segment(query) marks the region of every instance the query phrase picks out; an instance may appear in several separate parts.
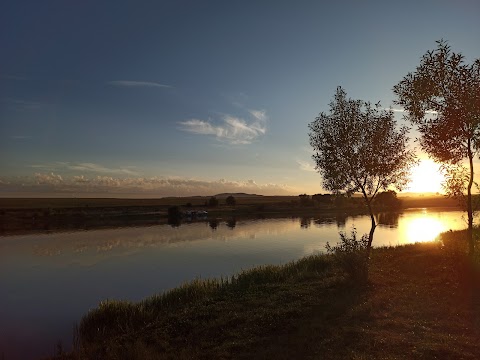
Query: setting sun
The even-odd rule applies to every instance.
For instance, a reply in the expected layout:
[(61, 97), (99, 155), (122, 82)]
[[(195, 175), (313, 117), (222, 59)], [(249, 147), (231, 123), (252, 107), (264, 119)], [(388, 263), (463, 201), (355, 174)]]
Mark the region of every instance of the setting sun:
[(427, 193), (425, 192), (433, 193), (442, 192), (442, 187), (441, 185), (444, 180), (444, 176), (440, 173), (439, 166), (440, 165), (429, 159), (422, 159), (418, 165), (412, 169), (412, 175), (410, 184), (406, 191), (420, 193)]

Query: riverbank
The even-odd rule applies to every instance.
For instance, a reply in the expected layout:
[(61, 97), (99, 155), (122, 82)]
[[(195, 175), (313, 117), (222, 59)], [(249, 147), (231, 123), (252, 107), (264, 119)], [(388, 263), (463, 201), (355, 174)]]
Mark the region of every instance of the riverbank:
[[(246, 219), (285, 217), (336, 217), (340, 219), (355, 215), (366, 214), (367, 210), (361, 198), (353, 198), (340, 204), (315, 202), (311, 200), (306, 202), (295, 196), (237, 196), (235, 206), (227, 205), (225, 197), (218, 199), (220, 203), (216, 207), (207, 206), (209, 197), (187, 197), (154, 199), (64, 198), (34, 198), (30, 199), (18, 198), (0, 198), (0, 235), (16, 235), (47, 231), (80, 230), (134, 226), (144, 226), (164, 224), (168, 223), (168, 209), (173, 206), (178, 207), (179, 212), (200, 211), (208, 211), (208, 221), (228, 221)], [(402, 197), (401, 206), (397, 211), (414, 208), (431, 208), (458, 209), (457, 201), (440, 196), (428, 197)], [(177, 224), (182, 220), (174, 219)]]
[(272, 358), (289, 359), (293, 358), (364, 359), (368, 358), (475, 359), (480, 357), (480, 271), (471, 265), (458, 241), (461, 232), (443, 234), (444, 246), (437, 242), (373, 250), (369, 284), (365, 287), (358, 287), (345, 276), (330, 256), (312, 256), (282, 267), (267, 266), (245, 272), (229, 280), (197, 281), (173, 290), (165, 295), (150, 298), (141, 303), (108, 302), (87, 315), (79, 325), (78, 352), (60, 357), (65, 359), (104, 358), (110, 359), (125, 358), (151, 359), (162, 358)]

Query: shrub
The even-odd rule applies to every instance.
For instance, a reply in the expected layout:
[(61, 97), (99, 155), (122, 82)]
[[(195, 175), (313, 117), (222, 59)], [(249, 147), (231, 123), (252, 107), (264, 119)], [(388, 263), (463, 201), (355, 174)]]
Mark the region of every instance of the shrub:
[(208, 206), (211, 207), (217, 207), (219, 203), (218, 199), (214, 196), (210, 198), (208, 202)]
[(344, 232), (339, 232), (340, 242), (333, 246), (332, 246), (327, 242), (326, 248), (328, 253), (333, 254), (338, 264), (345, 272), (351, 280), (359, 283), (360, 284), (365, 284), (368, 278), (368, 260), (367, 256), (368, 238), (368, 234), (364, 234), (359, 240), (357, 237), (357, 233), (356, 228), (352, 228), (350, 237)]
[(231, 195), (226, 198), (226, 204), (229, 206), (235, 206), (236, 204), (236, 199)]

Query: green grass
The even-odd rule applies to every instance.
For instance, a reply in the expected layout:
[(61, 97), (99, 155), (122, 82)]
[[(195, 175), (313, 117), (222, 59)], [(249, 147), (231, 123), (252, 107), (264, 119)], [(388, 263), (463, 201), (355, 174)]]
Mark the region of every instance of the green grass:
[(373, 249), (370, 265), (369, 280), (367, 286), (356, 286), (339, 268), (334, 256), (321, 255), (311, 256), (283, 266), (265, 266), (245, 271), (232, 277), (213, 280), (197, 280), (138, 303), (106, 301), (86, 315), (79, 324), (75, 352), (57, 357), (69, 359), (271, 359), (480, 359), (480, 268), (465, 255), (464, 232), (450, 232), (442, 235), (438, 242), (397, 247)]

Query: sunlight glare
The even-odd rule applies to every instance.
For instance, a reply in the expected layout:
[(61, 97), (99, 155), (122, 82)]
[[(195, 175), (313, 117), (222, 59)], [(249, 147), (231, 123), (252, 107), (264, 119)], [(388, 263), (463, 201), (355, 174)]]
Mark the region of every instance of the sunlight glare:
[(410, 184), (406, 191), (420, 193), (427, 193), (425, 192), (433, 193), (442, 192), (442, 183), (444, 180), (444, 176), (441, 174), (439, 169), (440, 165), (429, 159), (422, 159), (418, 165), (412, 169), (412, 175)]
[(407, 224), (406, 229), (406, 237), (409, 243), (423, 242), (432, 241), (442, 232), (446, 231), (446, 226), (438, 219), (425, 215), (426, 216), (418, 217), (413, 219)]

